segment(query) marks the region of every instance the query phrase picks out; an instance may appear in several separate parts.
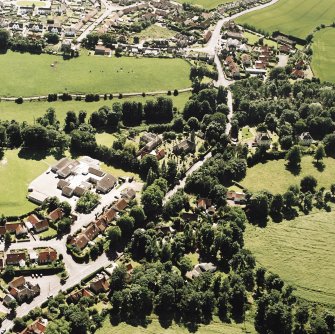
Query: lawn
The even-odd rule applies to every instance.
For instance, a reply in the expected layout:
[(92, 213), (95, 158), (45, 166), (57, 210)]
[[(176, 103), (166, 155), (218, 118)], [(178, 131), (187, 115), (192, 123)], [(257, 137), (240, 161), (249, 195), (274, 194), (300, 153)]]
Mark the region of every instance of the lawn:
[(112, 58), (97, 56), (90, 56), (82, 54), (80, 57), (64, 61), (62, 57), (44, 54), (40, 55), (23, 54), (10, 52), (0, 56), (0, 96), (25, 96), (46, 95), (50, 93), (60, 93), (64, 92), (79, 93), (93, 93), (144, 92), (187, 88), (191, 86), (191, 82), (189, 78), (190, 66), (188, 62), (182, 59), (139, 58), (131, 57)]
[(245, 187), (254, 192), (256, 191), (267, 190), (274, 194), (279, 193), (283, 193), (287, 190), (289, 186), (295, 184), (299, 185), (301, 179), (307, 175), (313, 175), (318, 181), (318, 185), (319, 187), (323, 186), (329, 189), (331, 184), (335, 182), (335, 159), (329, 158), (324, 159), (325, 166), (326, 166), (323, 172), (319, 171), (313, 164), (313, 158), (310, 156), (304, 156), (301, 165), (301, 171), (299, 175), (294, 175), (285, 168), (286, 162), (284, 159), (276, 161), (270, 161), (263, 164), (261, 163), (247, 170), (247, 174), (245, 179), (240, 183)]
[(334, 237), (335, 231), (335, 212), (321, 212), (299, 217), (293, 221), (285, 221), (279, 224), (271, 223), (265, 228), (261, 228), (248, 225), (245, 235), (245, 239), (246, 247), (252, 251), (255, 256), (258, 263), (271, 271), (280, 275), (283, 280), (297, 288), (296, 295), (307, 300), (333, 305), (331, 306), (335, 306), (335, 285), (334, 281), (335, 273), (335, 266), (332, 264), (335, 256), (335, 241)]
[(141, 41), (143, 40), (154, 39), (158, 39), (165, 38), (165, 39), (174, 37), (174, 36), (178, 33), (174, 31), (164, 27), (154, 24), (155, 25), (151, 25), (145, 29), (135, 35), (133, 35), (139, 37)]
[[(153, 97), (134, 97), (132, 98), (128, 98), (108, 100), (102, 100), (98, 102), (92, 102), (88, 103), (83, 101), (68, 101), (64, 102), (60, 101), (54, 102), (24, 102), (22, 105), (11, 102), (0, 102), (0, 120), (11, 120), (15, 119), (19, 122), (27, 121), (29, 123), (33, 123), (37, 118), (42, 116), (49, 107), (55, 108), (57, 116), (61, 123), (64, 121), (67, 111), (71, 110), (77, 112), (84, 109), (88, 114), (87, 118), (95, 111), (105, 105), (111, 107), (114, 102), (122, 102), (127, 100), (145, 103), (146, 100), (155, 98)], [(184, 106), (191, 95), (189, 92), (179, 94), (178, 96), (171, 96), (174, 105), (178, 110), (182, 111)]]
[(98, 145), (104, 145), (108, 147), (110, 147), (112, 146), (114, 141), (117, 139), (115, 135), (104, 132), (105, 133), (97, 133), (96, 136), (96, 140)]
[[(136, 327), (132, 326), (122, 323), (117, 326), (111, 326), (108, 316), (103, 324), (103, 327), (97, 330), (96, 334), (161, 334), (189, 334), (190, 332), (184, 327), (179, 326), (174, 324), (166, 329), (160, 326), (160, 324), (157, 318), (152, 316), (150, 319), (151, 321), (147, 327), (142, 327), (140, 326)], [(196, 333), (199, 334), (241, 334), (246, 332), (243, 324), (227, 324), (221, 323), (217, 318), (211, 324), (204, 326), (200, 326)], [(246, 321), (246, 326), (248, 333), (256, 333), (253, 325)]]
[(267, 8), (244, 15), (236, 20), (238, 24), (246, 23), (257, 28), (264, 30), (270, 33), (277, 30), (300, 38), (304, 38), (316, 28), (319, 24), (328, 24), (333, 22), (335, 9), (335, 1), (331, 0), (280, 0), (279, 2)]
[(38, 235), (40, 238), (41, 239), (49, 238), (53, 238), (57, 236), (57, 231), (54, 229), (50, 227), (49, 228), (49, 229), (43, 232)]
[(42, 1), (18, 1), (16, 2), (17, 6), (30, 6), (35, 5), (37, 7), (44, 7), (46, 6), (46, 2)]
[(257, 43), (259, 40), (260, 38), (261, 37), (255, 34), (253, 34), (249, 32), (244, 32), (243, 36), (248, 40), (248, 44), (253, 45)]
[(233, 0), (177, 0), (178, 2), (183, 3), (189, 3), (193, 5), (197, 5), (202, 7), (205, 9), (213, 9), (217, 7), (222, 4), (226, 3), (233, 2)]
[(335, 46), (334, 42), (335, 38), (335, 28), (327, 28), (319, 31), (315, 34), (314, 39), (312, 46), (313, 52), (312, 63), (311, 63), (314, 74), (322, 80), (325, 81), (335, 82), (335, 61), (334, 56), (335, 50)]
[(19, 150), (9, 150), (5, 152), (4, 157), (0, 162), (0, 184), (2, 184), (2, 190), (0, 193), (0, 214), (9, 215), (17, 215), (25, 213), (33, 209), (35, 205), (26, 199), (28, 184), (34, 179), (48, 168), (48, 165), (52, 164), (55, 160), (51, 157), (39, 160), (34, 160), (31, 158), (20, 158), (19, 154)]

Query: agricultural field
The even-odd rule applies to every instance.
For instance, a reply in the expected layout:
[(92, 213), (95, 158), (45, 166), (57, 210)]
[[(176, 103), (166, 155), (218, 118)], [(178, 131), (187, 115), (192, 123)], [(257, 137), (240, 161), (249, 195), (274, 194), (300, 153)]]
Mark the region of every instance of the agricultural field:
[(224, 3), (232, 2), (232, 0), (177, 0), (178, 2), (183, 3), (188, 3), (202, 7), (205, 9), (213, 9)]
[(9, 215), (17, 215), (22, 214), (31, 210), (36, 206), (26, 199), (28, 184), (40, 174), (46, 170), (49, 166), (55, 162), (55, 159), (51, 156), (46, 158), (32, 155), (28, 153), (23, 154), (18, 150), (6, 150), (3, 158), (0, 162), (0, 182), (2, 185), (6, 185), (6, 191), (0, 192), (0, 214)]
[(335, 284), (333, 279), (335, 276), (335, 267), (332, 265), (335, 254), (335, 227), (334, 223), (335, 217), (335, 212), (320, 212), (317, 213), (299, 217), (293, 221), (285, 221), (278, 224), (270, 223), (267, 227), (263, 228), (248, 225), (245, 236), (245, 240), (246, 248), (250, 249), (254, 254), (259, 265), (263, 266), (272, 272), (280, 275), (283, 280), (297, 288), (296, 295), (306, 300), (335, 306)]
[(176, 34), (176, 32), (167, 28), (154, 24), (155, 25), (151, 25), (145, 29), (135, 35), (136, 36), (142, 41), (144, 40), (165, 38), (165, 39), (174, 37)]
[[(147, 327), (142, 327), (140, 326), (136, 327), (122, 323), (116, 326), (111, 325), (108, 316), (103, 324), (103, 327), (97, 330), (95, 334), (150, 334), (154, 333), (171, 334), (189, 334), (190, 332), (187, 328), (179, 326), (174, 324), (167, 328), (163, 328), (156, 317), (150, 317), (149, 323)], [(221, 322), (216, 318), (213, 322), (208, 325), (204, 326), (200, 326), (196, 333), (199, 334), (241, 334), (246, 332), (244, 329), (244, 324), (225, 324)], [(256, 333), (254, 327), (251, 323), (247, 322), (245, 323), (247, 331), (251, 334)]]
[(323, 29), (315, 33), (313, 42), (312, 47), (313, 50), (312, 63), (311, 63), (314, 74), (319, 78), (324, 81), (335, 82), (335, 61), (334, 56), (335, 50), (335, 46), (334, 42), (335, 38), (335, 28), (326, 28), (328, 29)]
[[(73, 111), (77, 112), (84, 109), (87, 113), (87, 118), (95, 111), (103, 106), (107, 106), (111, 107), (115, 102), (133, 101), (145, 103), (146, 100), (150, 99), (154, 99), (154, 97), (144, 97), (140, 96), (136, 97), (119, 99), (115, 98), (112, 100), (102, 100), (98, 102), (70, 101), (62, 102), (63, 101), (51, 102), (25, 102), (22, 104), (17, 104), (13, 102), (0, 102), (0, 120), (11, 120), (15, 119), (19, 122), (25, 121), (32, 124), (37, 118), (42, 116), (48, 108), (55, 108), (58, 120), (63, 124), (67, 111)], [(181, 93), (177, 96), (170, 96), (173, 101), (173, 105), (181, 112), (186, 103), (191, 95), (188, 91), (184, 93)]]
[(309, 156), (304, 156), (302, 159), (300, 174), (294, 176), (290, 171), (286, 169), (286, 162), (284, 159), (276, 161), (270, 161), (262, 164), (262, 162), (247, 170), (247, 174), (245, 179), (240, 183), (246, 188), (253, 192), (264, 190), (267, 190), (274, 194), (283, 193), (287, 190), (290, 185), (299, 185), (302, 178), (307, 175), (313, 175), (318, 181), (318, 186), (327, 188), (329, 189), (331, 184), (335, 182), (335, 159), (331, 158), (324, 158), (325, 167), (324, 171), (319, 171), (313, 164), (313, 157)]
[(236, 22), (240, 24), (246, 23), (259, 29), (261, 29), (270, 33), (277, 30), (300, 38), (304, 38), (314, 30), (319, 24), (329, 24), (333, 22), (335, 9), (335, 1), (321, 0), (317, 1), (313, 0), (279, 0), (279, 2), (265, 9), (247, 14), (237, 19)]
[(62, 57), (43, 54), (37, 55), (8, 52), (0, 57), (0, 75), (2, 79), (0, 85), (0, 96), (31, 96), (46, 95), (50, 93), (107, 93), (146, 92), (187, 88), (191, 86), (191, 82), (189, 78), (190, 65), (187, 61), (180, 59), (143, 58), (127, 57), (115, 58), (82, 55), (80, 57), (64, 61)]

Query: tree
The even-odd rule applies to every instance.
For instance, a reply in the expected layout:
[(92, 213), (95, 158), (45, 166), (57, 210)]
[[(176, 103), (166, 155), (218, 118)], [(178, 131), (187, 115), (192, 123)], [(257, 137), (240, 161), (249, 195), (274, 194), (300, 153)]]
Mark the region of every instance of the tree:
[(163, 200), (164, 194), (161, 189), (157, 186), (153, 184), (148, 187), (145, 190), (142, 194), (141, 200), (145, 214), (148, 216), (157, 215), (161, 209), (162, 207)]
[(179, 262), (179, 268), (183, 276), (187, 273), (185, 272), (192, 270), (192, 260), (191, 262), (190, 258), (184, 256), (184, 257), (181, 258)]
[(134, 227), (134, 222), (135, 222), (134, 218), (128, 215), (129, 214), (123, 214), (117, 221), (117, 226), (119, 226), (123, 238), (127, 238), (130, 237), (133, 231)]
[(280, 219), (282, 215), (283, 205), (284, 207), (284, 201), (282, 195), (278, 194), (273, 197), (270, 208), (270, 212), (271, 216), (275, 218)]
[(10, 246), (11, 242), (11, 236), (9, 232), (7, 230), (4, 236), (4, 240), (5, 248), (8, 248)]
[(10, 36), (9, 32), (5, 29), (0, 29), (0, 50), (6, 50), (8, 48), (9, 44), (9, 40)]
[(118, 265), (113, 271), (110, 280), (110, 289), (114, 294), (114, 291), (118, 291), (123, 290), (126, 286), (127, 270), (125, 266), (123, 265)]
[(298, 145), (294, 146), (287, 152), (285, 159), (288, 161), (288, 165), (292, 167), (297, 167), (300, 165), (301, 161), (301, 151)]
[(55, 319), (57, 320), (49, 321), (45, 334), (70, 334), (70, 327), (69, 322), (63, 319)]
[(307, 304), (301, 304), (296, 308), (295, 317), (296, 322), (299, 324), (301, 330), (302, 328), (303, 330), (304, 325), (307, 324), (309, 317), (309, 310)]
[(259, 193), (252, 196), (247, 206), (247, 211), (249, 216), (251, 220), (260, 221), (266, 220), (269, 213), (269, 206), (268, 199), (267, 195), (263, 193)]
[(53, 33), (51, 33), (47, 32), (47, 34), (46, 32), (44, 36), (46, 39), (47, 43), (52, 44), (57, 44), (59, 41), (59, 36), (57, 34)]
[(121, 230), (119, 226), (110, 226), (112, 227), (108, 227), (106, 231), (108, 240), (109, 240), (110, 245), (110, 249), (111, 247), (115, 248), (115, 245), (120, 241), (121, 237)]
[(177, 164), (175, 160), (168, 160), (167, 165), (166, 178), (169, 183), (169, 184), (173, 185), (176, 179), (177, 173)]
[(314, 158), (318, 164), (319, 162), (319, 161), (323, 160), (323, 159), (326, 155), (324, 146), (323, 144), (319, 144), (314, 155)]
[(143, 208), (140, 206), (135, 206), (130, 209), (129, 216), (134, 218), (136, 228), (143, 227), (144, 223), (146, 219), (146, 217)]
[(326, 323), (324, 319), (317, 315), (310, 320), (310, 326), (311, 328), (310, 333), (313, 334), (327, 334), (328, 332), (328, 328)]
[(99, 202), (100, 197), (99, 195), (88, 191), (82, 196), (80, 198), (77, 202), (76, 207), (76, 209), (78, 212), (87, 214), (90, 213)]
[(14, 322), (14, 326), (15, 330), (20, 332), (24, 330), (25, 329), (27, 325), (26, 321), (25, 321), (21, 318), (15, 318), (13, 322)]
[(159, 164), (157, 159), (156, 156), (154, 156), (150, 154), (147, 154), (149, 155), (145, 155), (141, 160), (140, 165), (140, 174), (143, 180), (144, 178), (144, 181), (147, 177), (149, 170), (151, 169), (154, 174), (159, 175)]
[(317, 181), (315, 177), (311, 176), (306, 176), (301, 180), (300, 185), (301, 191), (305, 193), (309, 192), (314, 193), (315, 193), (315, 189), (317, 185)]

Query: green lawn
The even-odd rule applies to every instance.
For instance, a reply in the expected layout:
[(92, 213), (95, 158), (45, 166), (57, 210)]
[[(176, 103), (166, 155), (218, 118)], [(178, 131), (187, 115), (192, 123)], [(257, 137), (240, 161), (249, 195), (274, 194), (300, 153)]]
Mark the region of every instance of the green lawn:
[(178, 2), (183, 3), (189, 3), (193, 5), (197, 5), (202, 7), (206, 9), (212, 9), (217, 7), (221, 4), (232, 2), (234, 1), (232, 0), (177, 0)]
[(50, 157), (40, 160), (35, 160), (27, 158), (19, 158), (19, 150), (10, 150), (5, 152), (4, 158), (0, 162), (0, 184), (2, 184), (2, 190), (0, 193), (0, 214), (9, 215), (17, 215), (22, 214), (31, 210), (36, 206), (26, 199), (28, 184), (34, 179), (48, 168), (48, 165), (53, 163), (54, 159)]
[(237, 23), (247, 23), (251, 25), (264, 30), (270, 33), (274, 31), (279, 30), (284, 33), (292, 35), (297, 37), (304, 38), (316, 28), (319, 24), (328, 24), (333, 22), (335, 9), (335, 1), (331, 0), (280, 0), (279, 2), (267, 8), (247, 14), (237, 19)]
[(334, 281), (335, 273), (335, 266), (332, 264), (335, 256), (335, 241), (334, 237), (335, 231), (335, 212), (321, 212), (306, 216), (302, 216), (290, 222), (285, 221), (279, 224), (271, 223), (265, 228), (261, 228), (248, 225), (245, 235), (245, 239), (246, 247), (252, 251), (260, 265), (264, 266), (272, 272), (279, 274), (284, 281), (291, 284), (297, 288), (297, 296), (312, 301), (328, 304), (335, 306), (335, 285)]
[(112, 58), (97, 56), (88, 56), (84, 54), (77, 58), (66, 60), (59, 56), (45, 55), (35, 55), (8, 52), (4, 55), (0, 55), (0, 96), (22, 96), (45, 95), (49, 93), (60, 93), (64, 92), (79, 93), (93, 93), (144, 92), (187, 88), (191, 86), (191, 82), (189, 78), (190, 65), (186, 60), (179, 59), (140, 58), (130, 57)]
[[(30, 123), (33, 123), (35, 119), (43, 115), (47, 109), (51, 107), (55, 108), (59, 120), (63, 123), (67, 111), (71, 110), (77, 112), (81, 110), (86, 110), (89, 118), (92, 112), (97, 110), (102, 106), (106, 105), (111, 107), (113, 103), (128, 100), (145, 103), (146, 99), (152, 99), (155, 97), (134, 97), (121, 99), (114, 98), (113, 100), (102, 100), (98, 102), (92, 102), (88, 103), (83, 101), (68, 101), (64, 102), (60, 101), (54, 102), (25, 102), (20, 105), (13, 102), (0, 102), (0, 120), (12, 120), (14, 119), (20, 122), (26, 121)], [(191, 95), (191, 93), (187, 92), (186, 93), (182, 93), (175, 97), (171, 96), (174, 106), (178, 108), (178, 110), (182, 111), (185, 104)]]
[(287, 190), (289, 186), (295, 184), (299, 185), (301, 179), (307, 175), (313, 175), (318, 181), (318, 185), (319, 187), (323, 186), (329, 189), (330, 185), (335, 182), (335, 159), (329, 158), (323, 159), (326, 166), (323, 172), (317, 170), (313, 164), (313, 158), (310, 156), (304, 156), (302, 160), (300, 174), (295, 176), (285, 168), (286, 161), (284, 159), (276, 161), (270, 161), (263, 164), (259, 164), (247, 170), (247, 174), (245, 179), (240, 183), (245, 187), (254, 192), (256, 191), (267, 190), (274, 194), (279, 193), (283, 193)]
[(328, 28), (321, 30), (315, 34), (314, 39), (312, 46), (313, 52), (312, 63), (311, 63), (314, 74), (322, 80), (326, 81), (335, 82), (335, 61), (334, 57), (335, 49), (335, 42), (334, 44), (335, 36), (335, 28)]
[(49, 229), (39, 234), (39, 237), (43, 239), (44, 238), (53, 238), (57, 236), (57, 231), (54, 229), (50, 227), (49, 228)]
[(140, 38), (140, 40), (155, 39), (168, 38), (172, 38), (178, 33), (174, 31), (164, 27), (154, 24), (148, 27), (135, 35), (136, 36)]
[(16, 2), (17, 6), (30, 6), (35, 5), (37, 7), (44, 7), (46, 6), (46, 2), (42, 1), (18, 1)]
[(248, 40), (248, 44), (253, 45), (257, 43), (259, 41), (260, 37), (258, 35), (250, 33), (251, 32), (244, 32), (243, 36)]
[[(160, 326), (158, 319), (155, 317), (151, 317), (151, 323), (145, 328), (140, 326), (136, 327), (132, 326), (122, 323), (117, 326), (111, 326), (108, 316), (103, 324), (103, 327), (97, 330), (95, 334), (162, 334), (189, 334), (190, 332), (184, 327), (179, 326), (174, 324), (166, 329)], [(226, 324), (222, 323), (216, 318), (211, 324), (204, 326), (200, 326), (196, 333), (199, 334), (240, 334), (245, 333), (243, 324)], [(252, 324), (246, 322), (246, 328), (249, 333), (256, 333), (254, 328)]]

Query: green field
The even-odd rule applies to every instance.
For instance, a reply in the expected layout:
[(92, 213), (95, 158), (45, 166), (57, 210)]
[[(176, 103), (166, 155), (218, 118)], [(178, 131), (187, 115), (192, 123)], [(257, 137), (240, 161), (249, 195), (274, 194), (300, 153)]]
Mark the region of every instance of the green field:
[(106, 57), (81, 55), (80, 57), (64, 61), (62, 57), (47, 55), (34, 55), (8, 52), (0, 57), (0, 96), (34, 96), (65, 92), (78, 93), (93, 93), (144, 92), (187, 88), (191, 86), (189, 78), (190, 65), (187, 61), (180, 59), (138, 58), (131, 57), (111, 58)]
[(177, 32), (161, 26), (154, 24), (155, 25), (151, 25), (145, 29), (135, 35), (136, 36), (140, 38), (140, 40), (154, 39), (158, 39), (165, 38), (165, 39), (174, 37), (177, 33)]
[(52, 164), (55, 160), (51, 157), (40, 160), (35, 160), (27, 158), (19, 158), (19, 150), (9, 150), (5, 152), (4, 158), (0, 162), (0, 181), (3, 190), (0, 193), (0, 214), (9, 215), (17, 215), (25, 213), (33, 209), (35, 205), (26, 199), (27, 191), (29, 183), (48, 168), (48, 165)]
[(331, 0), (280, 0), (279, 2), (267, 8), (247, 14), (237, 19), (236, 22), (240, 24), (247, 24), (266, 31), (270, 33), (277, 30), (300, 38), (304, 38), (316, 28), (319, 24), (329, 24), (333, 22), (335, 10), (335, 1)]
[(265, 228), (261, 228), (249, 225), (246, 230), (245, 239), (246, 247), (252, 251), (260, 265), (264, 266), (272, 272), (279, 274), (284, 281), (296, 287), (298, 296), (307, 300), (328, 304), (335, 306), (335, 285), (334, 281), (335, 273), (335, 267), (333, 263), (335, 255), (335, 212), (327, 213), (323, 212), (300, 217), (290, 222), (285, 221), (279, 224), (271, 223)]
[(318, 31), (314, 36), (314, 40), (312, 46), (313, 52), (312, 63), (311, 63), (314, 74), (319, 78), (324, 81), (335, 82), (335, 61), (334, 57), (335, 49), (335, 42), (334, 44), (335, 36), (335, 28), (328, 28)]
[(267, 190), (274, 194), (279, 193), (283, 193), (287, 190), (289, 186), (295, 184), (299, 185), (301, 179), (307, 175), (313, 175), (318, 181), (318, 185), (319, 187), (323, 186), (329, 189), (330, 185), (335, 182), (335, 159), (329, 158), (324, 159), (325, 166), (326, 166), (323, 172), (317, 170), (317, 169), (313, 164), (313, 158), (310, 156), (303, 156), (301, 166), (301, 171), (299, 175), (294, 175), (285, 168), (286, 161), (282, 159), (277, 161), (270, 161), (263, 164), (261, 163), (247, 170), (247, 174), (245, 179), (240, 183), (246, 188), (253, 192), (264, 190)]
[(217, 7), (222, 4), (231, 2), (235, 2), (232, 0), (177, 0), (178, 2), (183, 3), (191, 3), (189, 4), (200, 6), (206, 9), (212, 9)]
[(46, 2), (42, 1), (26, 1), (22, 0), (24, 1), (18, 1), (16, 2), (17, 6), (30, 6), (35, 5), (37, 7), (44, 7), (46, 6)]
[[(190, 332), (184, 327), (179, 326), (174, 324), (166, 329), (160, 326), (158, 319), (154, 317), (150, 317), (151, 323), (145, 328), (140, 326), (136, 327), (132, 326), (122, 323), (117, 326), (112, 326), (109, 321), (108, 316), (103, 324), (103, 327), (97, 330), (95, 334), (189, 334)], [(220, 322), (219, 320), (215, 319), (211, 324), (204, 326), (200, 326), (196, 333), (199, 334), (239, 334), (246, 333), (243, 324), (225, 324)], [(253, 325), (246, 321), (246, 328), (249, 334), (256, 333)]]
[[(116, 102), (121, 102), (128, 100), (145, 103), (146, 99), (152, 99), (155, 97), (134, 97), (132, 98), (127, 98), (120, 99), (115, 98), (112, 100), (102, 100), (98, 102), (92, 102), (88, 103), (83, 101), (68, 101), (64, 102), (60, 101), (54, 102), (25, 102), (21, 105), (13, 102), (0, 102), (0, 120), (11, 120), (15, 119), (19, 122), (27, 121), (29, 123), (33, 123), (36, 118), (41, 117), (49, 107), (55, 108), (57, 116), (61, 123), (64, 121), (67, 111), (73, 111), (77, 112), (84, 109), (87, 113), (88, 117), (95, 111), (101, 107), (106, 105), (110, 107)], [(188, 91), (180, 94), (176, 97), (172, 96), (173, 104), (180, 111), (182, 111), (185, 104), (191, 95)]]

